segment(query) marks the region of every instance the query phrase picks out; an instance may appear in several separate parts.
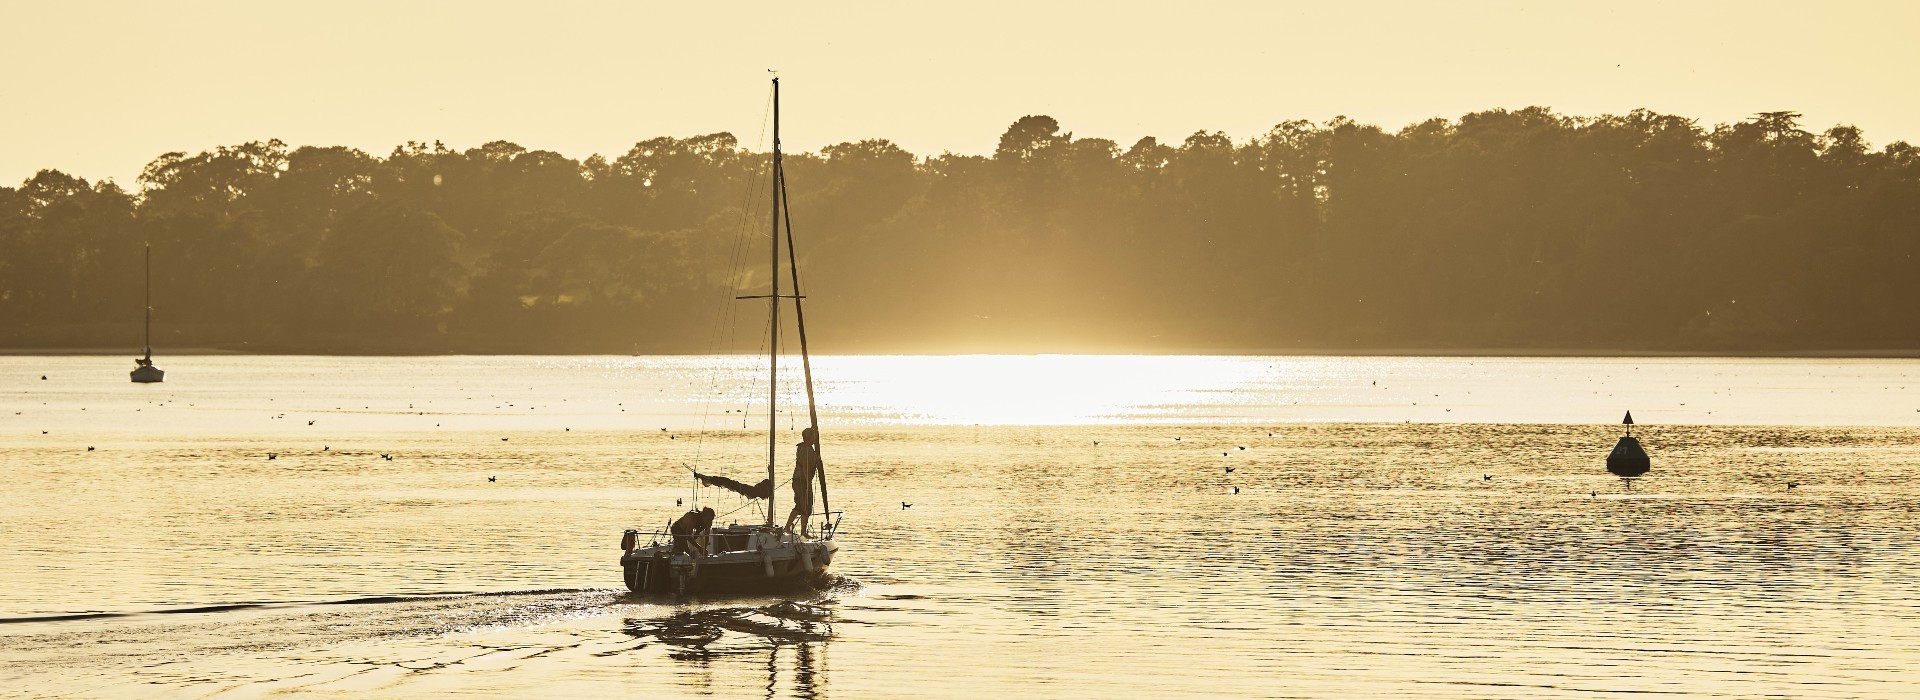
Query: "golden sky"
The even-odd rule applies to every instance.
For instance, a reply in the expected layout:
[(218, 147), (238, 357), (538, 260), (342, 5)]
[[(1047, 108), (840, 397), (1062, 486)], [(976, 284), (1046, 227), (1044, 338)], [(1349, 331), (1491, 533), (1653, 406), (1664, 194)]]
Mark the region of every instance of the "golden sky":
[(1581, 116), (1644, 107), (1724, 123), (1764, 110), (1800, 110), (1815, 131), (1842, 122), (1861, 126), (1874, 145), (1920, 138), (1920, 2), (1208, 2), (706, 3), (352, 2), (0, 3), (0, 183), (14, 184), (46, 166), (130, 186), (142, 165), (160, 153), (276, 137), (297, 145), (349, 145), (382, 155), (403, 140), (437, 140), (461, 149), (499, 138), (576, 157), (619, 153), (645, 137), (732, 131), (748, 146), (758, 143), (769, 67), (783, 75), (786, 144), (801, 151), (859, 138), (885, 137), (918, 154), (987, 153), (1007, 125), (1024, 114), (1052, 114), (1071, 132), (1128, 142), (1149, 135), (1176, 142), (1196, 130), (1222, 130), (1242, 141), (1285, 119), (1345, 116), (1393, 128), (1429, 117), (1540, 104)]

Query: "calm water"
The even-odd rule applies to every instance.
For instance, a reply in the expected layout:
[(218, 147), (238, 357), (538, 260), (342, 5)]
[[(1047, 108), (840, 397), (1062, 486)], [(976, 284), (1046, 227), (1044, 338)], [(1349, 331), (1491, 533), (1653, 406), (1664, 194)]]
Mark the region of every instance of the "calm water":
[[(0, 358), (0, 694), (61, 697), (330, 695), (865, 697), (931, 696), (1584, 697), (1607, 691), (1693, 696), (1914, 697), (1920, 686), (1920, 410), (1920, 362), (1678, 359), (1071, 357), (822, 358), (817, 364), (833, 508), (848, 510), (834, 589), (784, 598), (679, 600), (625, 594), (615, 559), (621, 529), (664, 523), (691, 497), (683, 465), (749, 478), (765, 468), (764, 366), (752, 358), (170, 358), (166, 385), (130, 386), (125, 358)], [(1656, 470), (1629, 491), (1600, 467), (1623, 411), (1632, 408)], [(783, 461), (805, 415), (779, 415)], [(705, 503), (734, 511), (738, 499), (708, 492)]]

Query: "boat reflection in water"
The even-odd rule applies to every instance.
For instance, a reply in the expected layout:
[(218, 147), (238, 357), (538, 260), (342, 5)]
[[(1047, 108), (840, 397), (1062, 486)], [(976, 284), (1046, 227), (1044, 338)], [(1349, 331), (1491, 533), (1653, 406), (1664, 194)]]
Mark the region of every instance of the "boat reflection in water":
[(767, 689), (779, 688), (782, 669), (791, 669), (790, 689), (794, 697), (818, 698), (825, 685), (824, 653), (826, 644), (833, 637), (831, 599), (808, 602), (784, 601), (762, 607), (731, 607), (681, 610), (661, 619), (627, 618), (622, 631), (646, 643), (657, 642), (671, 648), (667, 657), (705, 668), (717, 660), (766, 654)]

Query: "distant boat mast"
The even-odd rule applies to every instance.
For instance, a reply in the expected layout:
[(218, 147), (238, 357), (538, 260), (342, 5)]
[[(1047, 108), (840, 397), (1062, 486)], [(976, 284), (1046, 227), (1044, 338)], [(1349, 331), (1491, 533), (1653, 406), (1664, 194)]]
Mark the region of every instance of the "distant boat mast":
[(151, 245), (145, 245), (144, 322), (145, 327), (142, 357), (135, 359), (136, 368), (130, 372), (130, 379), (136, 383), (155, 383), (164, 381), (164, 372), (153, 365), (151, 337), (152, 317), (151, 294)]
[(151, 248), (150, 243), (144, 246), (145, 254), (145, 334), (143, 352), (144, 357), (150, 362), (152, 354), (151, 341)]

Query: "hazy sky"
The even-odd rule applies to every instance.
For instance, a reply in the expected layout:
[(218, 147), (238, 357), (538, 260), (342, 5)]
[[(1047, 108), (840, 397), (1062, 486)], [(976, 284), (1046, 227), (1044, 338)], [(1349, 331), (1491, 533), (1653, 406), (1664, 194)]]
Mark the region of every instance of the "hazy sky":
[(573, 156), (620, 153), (644, 137), (732, 131), (749, 147), (759, 143), (769, 67), (782, 70), (787, 147), (804, 151), (855, 138), (888, 137), (917, 154), (990, 152), (1003, 128), (1024, 114), (1049, 113), (1078, 136), (1178, 140), (1199, 129), (1222, 130), (1242, 141), (1285, 119), (1342, 116), (1394, 128), (1428, 117), (1539, 104), (1582, 116), (1645, 107), (1720, 123), (1765, 110), (1798, 110), (1815, 131), (1844, 121), (1864, 128), (1875, 146), (1920, 135), (1920, 2), (1546, 2), (948, 3), (698, 3), (422, 2), (71, 3), (0, 1), (0, 183), (13, 184), (48, 166), (132, 187), (140, 167), (159, 154), (276, 137), (296, 145), (348, 145), (382, 155), (404, 140), (441, 140), (460, 150), (497, 138)]

